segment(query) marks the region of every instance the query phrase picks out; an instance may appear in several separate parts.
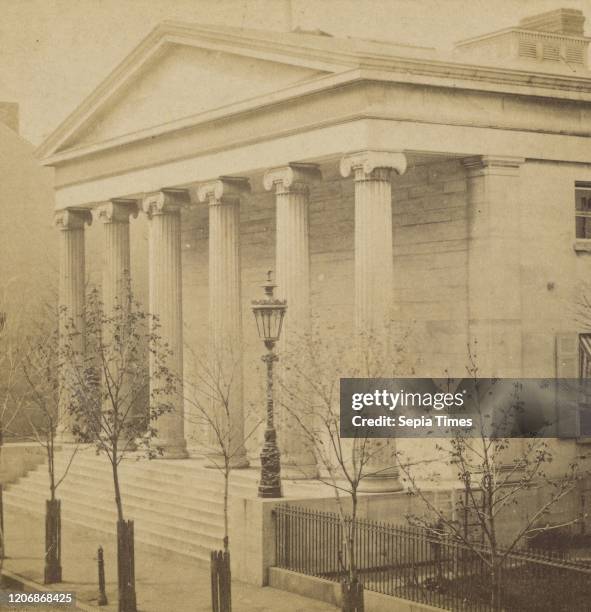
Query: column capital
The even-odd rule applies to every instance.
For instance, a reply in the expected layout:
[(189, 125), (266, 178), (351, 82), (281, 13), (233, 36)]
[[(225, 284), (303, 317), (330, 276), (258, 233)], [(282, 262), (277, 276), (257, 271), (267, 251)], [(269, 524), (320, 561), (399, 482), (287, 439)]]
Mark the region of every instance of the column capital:
[(367, 180), (388, 180), (391, 172), (393, 170), (400, 175), (404, 174), (407, 168), (407, 159), (405, 154), (400, 152), (384, 151), (363, 151), (346, 155), (341, 159), (340, 166), (341, 175), (346, 178), (353, 173), (354, 180), (358, 181)]
[(241, 177), (222, 176), (217, 179), (203, 184), (198, 188), (198, 198), (200, 202), (208, 203), (210, 205), (237, 204), (241, 195), (250, 191), (250, 185), (248, 179)]
[(121, 199), (113, 199), (107, 202), (98, 205), (94, 210), (97, 219), (102, 221), (104, 223), (129, 223), (129, 216), (137, 217), (138, 211), (137, 201), (134, 199)]
[(153, 215), (164, 214), (176, 214), (184, 207), (190, 204), (190, 195), (187, 189), (164, 189), (162, 190), (148, 194), (143, 198), (142, 205), (142, 209), (150, 219)]
[(469, 176), (479, 176), (483, 174), (495, 172), (505, 174), (516, 174), (525, 162), (525, 158), (512, 156), (490, 155), (465, 157), (462, 162), (467, 171)]
[(275, 188), (277, 194), (296, 192), (308, 192), (310, 182), (321, 178), (321, 173), (317, 164), (299, 163), (291, 163), (285, 166), (273, 168), (265, 172), (263, 179), (264, 188), (268, 191)]
[(80, 208), (70, 208), (57, 211), (54, 214), (54, 223), (61, 231), (79, 230), (84, 229), (85, 224), (91, 225), (92, 221), (92, 214), (90, 209)]

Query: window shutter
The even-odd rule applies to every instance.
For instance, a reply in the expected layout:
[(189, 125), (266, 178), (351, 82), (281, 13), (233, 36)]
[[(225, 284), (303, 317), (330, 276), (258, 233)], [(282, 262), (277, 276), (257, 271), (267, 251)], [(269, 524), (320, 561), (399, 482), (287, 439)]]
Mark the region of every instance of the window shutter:
[[(556, 335), (556, 379), (579, 380), (579, 341), (577, 333), (566, 333)], [(556, 404), (557, 426), (557, 437), (562, 438), (570, 438), (578, 436), (578, 398), (572, 393), (568, 393), (561, 389), (558, 395)]]

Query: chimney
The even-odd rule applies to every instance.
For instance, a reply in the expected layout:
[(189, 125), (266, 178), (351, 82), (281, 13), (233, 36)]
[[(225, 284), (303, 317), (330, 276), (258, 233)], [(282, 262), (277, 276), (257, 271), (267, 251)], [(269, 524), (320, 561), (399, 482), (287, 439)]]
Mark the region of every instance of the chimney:
[(18, 103), (10, 102), (4, 102), (0, 101), (0, 123), (5, 125), (18, 134), (19, 132), (19, 107)]
[(518, 27), (522, 29), (568, 35), (578, 37), (584, 37), (584, 27), (585, 19), (584, 14), (580, 10), (564, 8), (550, 11), (522, 19), (519, 23)]
[(584, 36), (585, 17), (582, 11), (574, 9), (557, 9), (522, 19), (517, 26), (504, 29), (458, 42), (455, 47), (456, 53), (469, 61), (479, 61), (483, 63), (501, 65), (515, 62), (523, 68), (534, 64), (543, 65), (536, 68), (546, 68), (551, 71), (586, 69), (589, 39)]

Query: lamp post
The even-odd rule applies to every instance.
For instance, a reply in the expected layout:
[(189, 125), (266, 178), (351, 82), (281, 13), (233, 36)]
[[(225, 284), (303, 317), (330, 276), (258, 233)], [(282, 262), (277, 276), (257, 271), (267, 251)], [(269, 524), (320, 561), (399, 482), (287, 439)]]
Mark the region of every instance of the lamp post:
[(264, 444), (260, 455), (261, 467), (261, 476), (258, 491), (258, 496), (264, 498), (271, 498), (282, 497), (280, 469), (280, 453), (277, 443), (276, 431), (274, 425), (273, 382), (273, 363), (279, 359), (274, 352), (274, 347), (280, 336), (283, 321), (287, 307), (286, 301), (274, 298), (273, 291), (276, 286), (272, 280), (272, 270), (267, 273), (267, 282), (263, 286), (265, 293), (265, 298), (260, 300), (253, 300), (252, 307), (259, 336), (264, 342), (267, 352), (262, 358), (267, 371), (266, 410), (266, 428), (264, 436)]

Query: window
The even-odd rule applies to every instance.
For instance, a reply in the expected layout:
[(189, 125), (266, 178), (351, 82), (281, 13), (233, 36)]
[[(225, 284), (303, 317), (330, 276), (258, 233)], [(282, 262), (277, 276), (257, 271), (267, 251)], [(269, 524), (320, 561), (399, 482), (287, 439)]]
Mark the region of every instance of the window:
[[(591, 333), (572, 333), (556, 334), (556, 378), (567, 381), (581, 381), (581, 385), (568, 385), (562, 388), (561, 401), (557, 403), (557, 428), (556, 433), (559, 438), (586, 438), (582, 442), (591, 442)], [(576, 391), (574, 396), (569, 393), (563, 393), (569, 389)]]
[(566, 59), (567, 63), (571, 63), (584, 64), (584, 49), (580, 48), (567, 47), (566, 52)]
[(591, 239), (591, 183), (581, 183), (577, 182), (575, 185), (575, 206), (576, 236), (577, 239)]
[(579, 377), (584, 384), (582, 388), (583, 391), (580, 403), (578, 423), (579, 436), (584, 437), (591, 437), (591, 395), (590, 391), (591, 375), (591, 333), (579, 334)]
[(560, 50), (558, 46), (554, 45), (544, 44), (543, 47), (543, 59), (551, 61), (560, 61)]

